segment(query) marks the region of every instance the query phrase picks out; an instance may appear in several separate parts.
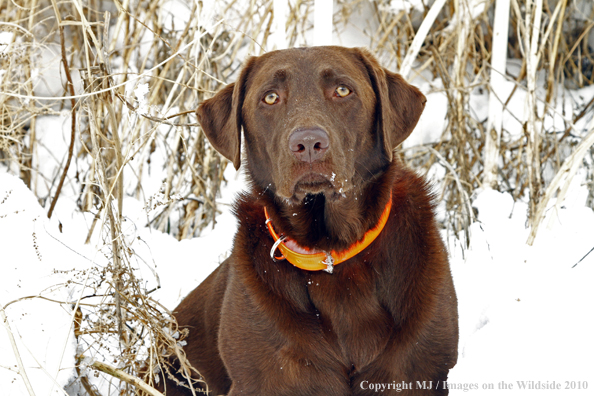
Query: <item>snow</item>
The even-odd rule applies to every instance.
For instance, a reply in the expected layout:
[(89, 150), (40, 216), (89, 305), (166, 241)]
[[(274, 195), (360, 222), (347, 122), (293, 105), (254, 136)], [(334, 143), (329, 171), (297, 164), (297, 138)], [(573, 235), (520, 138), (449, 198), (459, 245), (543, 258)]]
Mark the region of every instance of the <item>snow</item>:
[[(0, 307), (4, 307), (8, 322), (34, 391), (38, 395), (60, 395), (67, 380), (73, 375), (75, 346), (71, 323), (72, 310), (68, 304), (60, 304), (33, 296), (38, 296), (58, 301), (71, 301), (75, 298), (72, 287), (67, 283), (78, 276), (74, 270), (82, 271), (87, 264), (72, 251), (53, 237), (47, 228), (50, 224), (44, 210), (40, 207), (35, 198), (20, 179), (6, 173), (0, 173), (0, 235), (2, 270), (0, 281)], [(0, 330), (0, 382), (4, 395), (28, 395), (23, 382), (17, 373), (16, 361), (6, 331)]]
[[(64, 111), (58, 116), (41, 116), (36, 119), (36, 128), (43, 133), (51, 134), (52, 138), (45, 139), (37, 145), (36, 152), (32, 159), (33, 161), (33, 169), (43, 169), (45, 173), (34, 176), (32, 190), (40, 197), (47, 196), (53, 180), (59, 175), (66, 160), (70, 143), (71, 127), (71, 123), (72, 119), (69, 111)], [(65, 189), (69, 189), (69, 193), (73, 193), (76, 186), (70, 185), (69, 181), (73, 179), (77, 170), (74, 165), (69, 168)]]
[(442, 91), (444, 87), (441, 79), (435, 79), (430, 83), (418, 81), (412, 82), (426, 95), (427, 99), (426, 105), (415, 130), (403, 143), (403, 148), (407, 149), (413, 147), (433, 142), (439, 141), (443, 132), (446, 128), (447, 118), (448, 103), (446, 94)]
[(425, 7), (424, 2), (420, 0), (391, 0), (381, 5), (381, 7), (394, 13), (403, 12), (409, 13), (413, 9), (419, 12), (423, 11)]
[[(594, 331), (594, 322), (588, 308), (594, 301), (594, 291), (590, 285), (594, 275), (594, 258), (591, 254), (574, 268), (571, 268), (593, 247), (591, 237), (594, 233), (594, 213), (584, 203), (549, 214), (556, 217), (551, 228), (543, 228), (534, 245), (530, 247), (525, 244), (529, 232), (524, 226), (526, 215), (526, 204), (515, 204), (508, 194), (487, 190), (479, 194), (472, 204), (479, 212), (478, 221), (471, 226), (472, 240), (471, 246), (462, 257), (461, 250), (450, 245), (451, 265), (459, 301), (460, 331), (459, 360), (457, 365), (450, 373), (450, 382), (477, 384), (480, 389), (468, 393), (475, 394), (492, 394), (494, 390), (483, 390), (482, 386), (492, 384), (496, 390), (501, 388), (500, 382), (511, 383), (514, 388), (505, 390), (505, 395), (528, 395), (546, 392), (566, 394), (557, 390), (520, 390), (517, 381), (558, 381), (564, 389), (565, 381), (588, 381), (590, 385), (594, 379), (594, 365), (590, 357), (594, 352), (594, 343), (591, 338)], [(575, 194), (583, 193), (583, 186)]]
[[(74, 202), (61, 197), (52, 220), (47, 219), (46, 210), (41, 207), (33, 194), (22, 181), (4, 170), (0, 170), (0, 249), (3, 274), (0, 278), (0, 308), (4, 307), (10, 329), (0, 330), (0, 380), (3, 395), (29, 395), (19, 374), (13, 350), (9, 341), (8, 330), (13, 334), (27, 374), (36, 395), (65, 395), (63, 389), (76, 374), (74, 370), (76, 347), (73, 331), (73, 306), (84, 293), (85, 271), (93, 265), (105, 265), (105, 259), (100, 251), (101, 246), (85, 245), (90, 219), (76, 211)], [(148, 265), (139, 268), (147, 282), (155, 282), (152, 271), (148, 269), (154, 263), (162, 287), (153, 294), (165, 307), (173, 308), (228, 256), (236, 226), (230, 204), (236, 192), (244, 185), (243, 178), (228, 166), (225, 196), (218, 202), (223, 212), (217, 219), (217, 226), (211, 230), (205, 230), (201, 238), (179, 241), (169, 235), (144, 227), (146, 219), (142, 203), (129, 197), (125, 202), (127, 226), (123, 231), (132, 248)]]
[(138, 103), (137, 111), (141, 114), (149, 114), (149, 106), (147, 98), (147, 94), (149, 93), (149, 87), (147, 83), (139, 84), (134, 90), (134, 95)]

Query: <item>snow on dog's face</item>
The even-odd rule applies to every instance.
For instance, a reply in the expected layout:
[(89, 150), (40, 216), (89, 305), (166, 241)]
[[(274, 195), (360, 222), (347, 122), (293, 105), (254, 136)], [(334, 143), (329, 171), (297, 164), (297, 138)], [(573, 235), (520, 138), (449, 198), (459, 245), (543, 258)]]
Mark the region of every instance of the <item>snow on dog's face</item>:
[(237, 82), (224, 88), (212, 98), (202, 103), (197, 112), (200, 123), (212, 145), (238, 168), (240, 164), (241, 130), (243, 126), (246, 145), (248, 173), (256, 184), (275, 193), (279, 197), (295, 203), (300, 202), (309, 194), (324, 194), (327, 200), (339, 200), (370, 177), (383, 170), (392, 160), (392, 151), (412, 132), (424, 107), (425, 98), (419, 90), (405, 82), (400, 75), (392, 73), (381, 67), (367, 51), (356, 48), (330, 47), (312, 47), (269, 52), (263, 56), (250, 58), (244, 67)]

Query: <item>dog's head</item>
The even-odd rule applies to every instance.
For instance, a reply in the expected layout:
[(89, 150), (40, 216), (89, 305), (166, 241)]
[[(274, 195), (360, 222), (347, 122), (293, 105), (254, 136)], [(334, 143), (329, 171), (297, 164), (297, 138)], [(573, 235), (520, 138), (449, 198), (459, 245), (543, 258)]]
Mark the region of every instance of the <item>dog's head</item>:
[(371, 54), (363, 49), (330, 46), (293, 49), (272, 52), (248, 60), (235, 84), (230, 84), (198, 107), (197, 114), (201, 126), (212, 145), (238, 168), (241, 162), (241, 130), (244, 130), (248, 172), (254, 182), (263, 189), (268, 189), (281, 198), (300, 203), (307, 194), (324, 194), (328, 200), (340, 199), (386, 168), (393, 159), (393, 151), (412, 132), (423, 110), (426, 99), (418, 89), (410, 85), (399, 75), (382, 68)]

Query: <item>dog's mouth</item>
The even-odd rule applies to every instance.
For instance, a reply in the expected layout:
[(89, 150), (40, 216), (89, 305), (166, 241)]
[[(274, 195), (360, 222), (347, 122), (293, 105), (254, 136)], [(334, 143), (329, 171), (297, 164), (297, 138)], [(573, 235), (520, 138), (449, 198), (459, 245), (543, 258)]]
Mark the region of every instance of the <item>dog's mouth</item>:
[(300, 202), (304, 200), (306, 196), (311, 195), (323, 194), (328, 200), (337, 200), (345, 197), (346, 189), (344, 184), (338, 183), (337, 177), (335, 173), (326, 174), (312, 171), (304, 174), (294, 183), (292, 190), (292, 201), (296, 202)]
[(328, 201), (337, 201), (348, 197), (350, 191), (355, 187), (354, 178), (351, 172), (343, 166), (336, 165), (331, 161), (322, 161), (311, 164), (295, 163), (290, 166), (278, 166), (278, 178), (274, 190), (276, 195), (287, 203), (293, 205), (303, 203), (306, 198), (314, 196), (322, 196)]
[(308, 172), (298, 179), (294, 186), (294, 191), (295, 193), (299, 192), (312, 194), (316, 194), (324, 192), (328, 190), (334, 189), (333, 181), (327, 176), (319, 173), (313, 172)]

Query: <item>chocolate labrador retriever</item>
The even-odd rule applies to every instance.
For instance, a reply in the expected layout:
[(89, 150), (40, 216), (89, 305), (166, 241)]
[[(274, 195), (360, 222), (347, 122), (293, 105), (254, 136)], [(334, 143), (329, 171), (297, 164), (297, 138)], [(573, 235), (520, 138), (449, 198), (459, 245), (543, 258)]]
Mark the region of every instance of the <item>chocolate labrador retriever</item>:
[[(238, 169), (241, 163), (242, 128), (249, 190), (238, 197), (234, 208), (239, 224), (231, 255), (173, 311), (181, 327), (189, 329), (185, 352), (192, 366), (199, 371), (212, 395), (372, 395), (383, 389), (383, 394), (447, 395), (447, 374), (457, 361), (458, 326), (457, 303), (446, 252), (435, 223), (433, 199), (426, 180), (404, 166), (392, 152), (412, 132), (424, 108), (425, 96), (400, 76), (385, 69), (364, 48), (314, 47), (270, 52), (248, 60), (236, 81), (199, 106), (197, 113), (202, 128), (212, 145)], [(165, 379), (166, 395), (189, 395), (193, 393), (180, 380)]]

